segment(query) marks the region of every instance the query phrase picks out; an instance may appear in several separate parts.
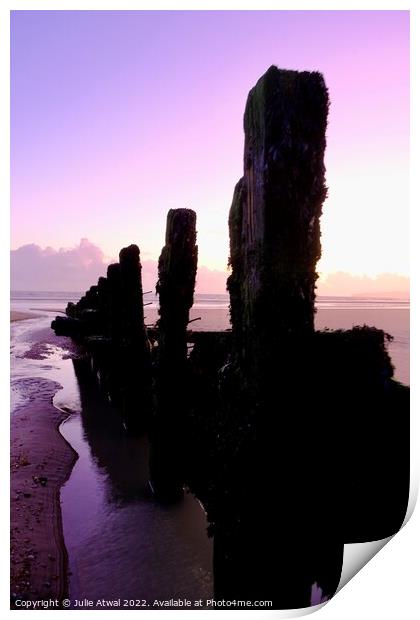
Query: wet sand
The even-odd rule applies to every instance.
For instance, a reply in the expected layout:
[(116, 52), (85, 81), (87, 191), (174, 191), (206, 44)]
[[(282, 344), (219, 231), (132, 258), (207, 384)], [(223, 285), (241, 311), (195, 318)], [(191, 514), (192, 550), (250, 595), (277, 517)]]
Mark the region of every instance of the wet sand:
[(31, 600), (55, 598), (62, 599), (67, 591), (67, 554), (64, 544), (60, 505), (60, 489), (69, 476), (78, 456), (58, 431), (58, 427), (67, 416), (52, 405), (52, 398), (61, 386), (55, 382), (40, 378), (21, 379), (25, 382), (27, 401), (16, 409), (11, 418), (11, 587), (12, 599), (26, 598)]
[(10, 310), (10, 321), (13, 322), (24, 320), (32, 319), (41, 317), (43, 315), (33, 313), (31, 312), (23, 312), (14, 310)]
[(60, 503), (60, 489), (68, 478), (77, 459), (77, 454), (59, 432), (59, 425), (68, 417), (68, 413), (53, 405), (53, 398), (60, 400), (62, 392), (62, 381), (57, 362), (77, 354), (76, 347), (67, 339), (57, 337), (50, 328), (48, 316), (36, 315), (17, 311), (18, 320), (12, 323), (11, 360), (12, 379), (11, 384), (11, 473), (10, 480), (11, 502), (11, 583), (12, 609), (16, 599), (36, 600), (65, 597), (68, 589), (67, 554), (64, 542)]

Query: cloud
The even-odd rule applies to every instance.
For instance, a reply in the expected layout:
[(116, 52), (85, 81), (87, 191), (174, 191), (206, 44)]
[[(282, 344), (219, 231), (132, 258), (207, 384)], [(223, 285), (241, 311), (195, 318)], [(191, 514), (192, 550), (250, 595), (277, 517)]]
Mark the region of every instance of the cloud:
[(317, 294), (324, 296), (383, 296), (390, 297), (409, 298), (410, 285), (408, 277), (397, 274), (384, 273), (373, 277), (362, 275), (351, 274), (344, 272), (337, 272), (328, 274), (322, 274), (317, 284)]
[[(96, 283), (99, 277), (106, 275), (107, 265), (114, 261), (106, 258), (101, 248), (84, 237), (77, 246), (69, 248), (61, 248), (57, 250), (51, 247), (42, 248), (35, 244), (28, 244), (11, 251), (11, 289), (18, 291), (66, 291), (83, 292)], [(226, 293), (226, 286), (227, 272), (211, 270), (206, 267), (198, 267), (196, 292), (201, 293)], [(142, 260), (142, 282), (144, 291), (150, 290), (154, 291), (157, 279), (157, 261), (149, 259)], [(149, 256), (147, 252), (141, 256)]]
[[(196, 283), (195, 292), (199, 294), (215, 294), (226, 293), (226, 281), (229, 274), (224, 271), (212, 270), (204, 266), (199, 266), (197, 270)], [(150, 290), (154, 291), (157, 280), (157, 261), (149, 260), (142, 260), (142, 282), (144, 291)]]
[[(101, 248), (84, 237), (77, 246), (69, 248), (61, 248), (57, 250), (51, 247), (42, 248), (35, 244), (28, 244), (11, 251), (11, 278), (12, 290), (45, 291), (84, 291), (97, 282), (98, 278), (106, 274), (107, 266), (112, 260), (106, 257)], [(409, 297), (409, 281), (407, 277), (395, 274), (381, 274), (376, 277), (361, 276), (342, 272), (322, 274), (318, 282), (317, 295), (352, 296), (366, 296)], [(226, 293), (226, 282), (229, 272), (209, 269), (205, 266), (199, 266), (197, 273), (196, 293), (206, 293), (215, 294)], [(154, 290), (157, 279), (157, 260), (142, 260), (142, 269), (143, 291)], [(146, 252), (141, 256), (149, 256)]]
[(11, 251), (11, 290), (72, 291), (84, 291), (97, 281), (100, 275), (104, 275), (109, 261), (105, 261), (104, 253), (100, 248), (84, 237), (77, 246), (69, 248), (62, 248), (58, 250), (48, 247), (43, 249), (35, 244), (28, 244)]
[(229, 274), (227, 271), (211, 270), (204, 266), (199, 266), (197, 271), (196, 286), (196, 292), (201, 294), (206, 293), (217, 294), (226, 293), (226, 281)]

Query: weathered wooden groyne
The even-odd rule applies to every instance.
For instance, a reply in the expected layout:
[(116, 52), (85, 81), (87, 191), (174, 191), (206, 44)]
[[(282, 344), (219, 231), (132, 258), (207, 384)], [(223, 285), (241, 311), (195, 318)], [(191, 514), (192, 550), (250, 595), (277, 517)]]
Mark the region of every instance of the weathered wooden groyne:
[[(188, 209), (169, 210), (164, 248), (159, 259), (159, 319), (157, 325), (145, 331), (142, 303), (141, 269), (136, 245), (122, 251), (119, 261), (76, 304), (68, 304), (66, 320), (57, 318), (52, 327), (82, 341), (103, 371), (105, 388), (124, 409), (128, 429), (149, 431), (151, 444), (151, 484), (158, 500), (179, 501), (186, 486), (203, 502), (214, 543), (214, 579), (216, 599), (259, 601), (271, 599), (274, 608), (296, 608), (310, 605), (311, 587), (316, 582), (326, 597), (333, 595), (340, 578), (344, 543), (376, 540), (396, 533), (404, 519), (408, 498), (409, 470), (408, 389), (393, 380), (393, 368), (386, 348), (387, 334), (373, 327), (359, 326), (350, 330), (314, 331), (316, 264), (321, 255), (320, 218), (326, 193), (324, 158), (329, 97), (320, 73), (288, 71), (270, 67), (249, 94), (244, 117), (244, 172), (235, 189), (229, 217), (231, 274), (228, 283), (232, 332), (217, 333), (188, 331), (189, 311), (193, 303), (197, 258), (195, 213)], [(187, 342), (195, 344), (188, 356)]]
[(90, 356), (93, 369), (99, 375), (102, 386), (114, 404), (120, 408), (124, 425), (131, 431), (135, 432), (145, 430), (148, 426), (151, 410), (151, 352), (144, 322), (140, 253), (138, 246), (134, 244), (120, 250), (119, 262), (109, 265), (106, 277), (100, 277), (97, 285), (91, 286), (76, 304), (68, 303), (66, 310), (66, 317), (57, 316), (51, 325), (57, 334), (70, 336), (82, 344)]
[[(231, 598), (251, 592), (276, 599), (281, 607), (298, 607), (310, 591), (310, 584), (322, 580), (321, 557), (329, 557), (329, 576), (338, 577), (343, 543), (327, 537), (332, 515), (326, 508), (323, 489), (315, 497), (308, 464), (313, 462), (313, 450), (309, 440), (319, 438), (315, 428), (309, 436), (309, 428), (313, 426), (309, 413), (315, 396), (314, 387), (306, 378), (312, 371), (307, 366), (309, 340), (314, 332), (316, 264), (320, 256), (319, 218), (326, 194), (324, 161), (325, 137), (329, 100), (323, 77), (318, 73), (283, 71), (272, 66), (249, 93), (244, 116), (244, 175), (236, 186), (229, 217), (231, 275), (228, 280), (233, 338), (232, 357), (221, 378), (222, 406), (226, 411), (225, 417), (240, 425), (242, 438), (234, 440), (235, 426), (230, 429), (234, 459), (228, 468), (236, 477), (234, 496), (230, 492), (230, 482), (224, 487), (227, 500), (215, 517), (215, 588), (217, 597)], [(275, 505), (264, 510), (249, 501), (249, 489), (256, 489), (266, 498), (277, 494)], [(277, 559), (277, 574), (268, 568)], [(288, 539), (287, 532), (295, 534)]]
[(236, 186), (229, 216), (231, 275), (228, 280), (231, 305), (232, 327), (236, 342), (235, 348), (243, 368), (250, 363), (250, 373), (258, 373), (270, 352), (275, 351), (285, 334), (300, 334), (314, 330), (314, 311), (316, 272), (316, 264), (321, 255), (319, 219), (326, 194), (324, 156), (328, 106), (328, 93), (320, 73), (281, 71), (272, 66), (249, 93), (244, 119), (245, 142), (244, 149), (244, 174)]
[(184, 428), (188, 404), (187, 349), (187, 328), (189, 321), (189, 311), (193, 304), (198, 250), (196, 243), (196, 213), (189, 209), (171, 209), (167, 215), (166, 238), (158, 263), (158, 280), (156, 288), (159, 298), (158, 342), (155, 372), (155, 417), (151, 432), (151, 454), (150, 461), (151, 483), (157, 497), (166, 502), (182, 497), (186, 477), (183, 446)]

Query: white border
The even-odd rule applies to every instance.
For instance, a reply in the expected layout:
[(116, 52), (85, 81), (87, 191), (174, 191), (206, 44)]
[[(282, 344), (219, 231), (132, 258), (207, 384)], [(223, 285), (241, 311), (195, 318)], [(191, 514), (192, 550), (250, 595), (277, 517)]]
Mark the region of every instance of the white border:
[[(337, 2), (332, 0), (320, 2), (308, 1), (282, 2), (245, 0), (238, 2), (215, 0), (205, 2), (191, 1), (169, 1), (141, 2), (134, 0), (79, 0), (4, 1), (0, 5), (0, 37), (2, 89), (0, 123), (0, 160), (1, 218), (0, 233), (2, 290), (5, 298), (0, 307), (3, 328), (0, 350), (4, 356), (1, 377), (2, 394), (6, 396), (3, 414), (5, 429), (3, 434), (3, 471), (7, 483), (2, 485), (2, 506), (8, 506), (8, 436), (8, 415), (7, 396), (9, 392), (8, 359), (8, 351), (9, 231), (9, 207), (10, 203), (9, 180), (9, 98), (4, 95), (9, 92), (9, 10), (158, 10), (227, 9), (260, 10), (411, 10), (411, 60), (412, 64), (411, 113), (412, 156), (411, 161), (411, 225), (410, 229), (411, 251), (411, 265), (419, 265), (419, 193), (418, 189), (420, 164), (418, 151), (419, 137), (418, 120), (413, 111), (420, 109), (418, 93), (419, 57), (419, 11), (414, 2), (372, 1)], [(406, 620), (417, 619), (420, 607), (418, 589), (420, 573), (418, 560), (420, 520), (418, 507), (409, 522), (374, 559), (369, 562), (334, 599), (319, 611), (319, 618), (352, 620), (356, 617)], [(411, 359), (412, 377), (417, 377), (419, 369), (418, 358), (419, 328), (415, 315), (418, 311), (419, 294), (418, 267), (412, 270), (411, 303), (413, 308), (411, 330), (412, 355)], [(412, 500), (418, 491), (419, 463), (416, 451), (418, 440), (418, 423), (413, 413), (419, 410), (418, 380), (412, 382)], [(8, 564), (2, 562), (0, 606), (9, 614), (9, 587)], [(3, 509), (1, 526), (2, 540), (2, 558), (8, 558), (8, 535), (9, 527), (7, 511)], [(230, 612), (217, 612), (229, 616), (241, 614), (251, 617), (286, 616), (281, 612)], [(167, 612), (151, 612), (153, 617)], [(178, 617), (181, 612), (169, 611)], [(76, 612), (81, 614), (94, 612)]]

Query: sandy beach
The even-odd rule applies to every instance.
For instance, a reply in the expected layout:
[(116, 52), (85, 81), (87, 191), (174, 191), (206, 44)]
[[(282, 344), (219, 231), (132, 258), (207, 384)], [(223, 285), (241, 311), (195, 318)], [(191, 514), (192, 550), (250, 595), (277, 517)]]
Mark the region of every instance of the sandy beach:
[(22, 321), (23, 320), (38, 318), (43, 315), (27, 312), (22, 312), (14, 310), (10, 310), (10, 322)]
[[(16, 406), (11, 417), (11, 580), (12, 609), (16, 600), (62, 599), (67, 593), (67, 555), (63, 537), (60, 503), (60, 488), (68, 478), (78, 456), (60, 433), (58, 427), (68, 414), (53, 406), (52, 399), (61, 386), (58, 382), (40, 377), (24, 377), (18, 380), (20, 389), (25, 393), (25, 400)], [(60, 345), (60, 343), (50, 330), (42, 330), (43, 342), (36, 342), (22, 357), (28, 360), (44, 360), (45, 347)], [(18, 312), (15, 320), (34, 319), (36, 315)], [(69, 343), (63, 341), (63, 356)]]

